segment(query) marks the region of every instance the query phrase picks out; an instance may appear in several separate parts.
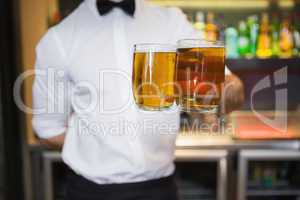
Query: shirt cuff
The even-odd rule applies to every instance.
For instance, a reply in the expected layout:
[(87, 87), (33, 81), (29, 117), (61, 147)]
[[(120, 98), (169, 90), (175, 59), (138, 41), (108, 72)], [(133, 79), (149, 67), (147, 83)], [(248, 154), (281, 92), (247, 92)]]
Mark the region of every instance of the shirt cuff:
[(38, 137), (42, 139), (47, 139), (61, 135), (65, 133), (67, 129), (67, 127), (63, 126), (58, 126), (57, 124), (55, 125), (49, 121), (45, 121), (43, 120), (42, 122), (36, 119), (33, 119), (32, 122), (33, 128)]

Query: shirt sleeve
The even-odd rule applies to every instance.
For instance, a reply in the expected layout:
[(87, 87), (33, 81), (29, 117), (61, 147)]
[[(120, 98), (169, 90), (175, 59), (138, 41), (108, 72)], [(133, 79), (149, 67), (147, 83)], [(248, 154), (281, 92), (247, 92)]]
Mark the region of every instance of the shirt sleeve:
[(225, 75), (231, 75), (232, 73), (228, 67), (227, 66), (226, 64), (225, 67)]
[(66, 132), (68, 118), (71, 112), (70, 93), (72, 86), (71, 82), (67, 76), (67, 72), (64, 65), (65, 57), (64, 51), (56, 35), (55, 30), (50, 29), (37, 46), (36, 49), (35, 77), (33, 85), (33, 116), (32, 123), (34, 130), (39, 137), (45, 139), (57, 136)]
[(188, 38), (197, 39), (201, 39), (192, 25), (188, 20), (186, 15), (178, 8), (170, 8), (171, 16), (171, 20), (173, 23), (174, 36), (173, 40), (176, 44), (178, 40), (185, 39), (190, 39)]

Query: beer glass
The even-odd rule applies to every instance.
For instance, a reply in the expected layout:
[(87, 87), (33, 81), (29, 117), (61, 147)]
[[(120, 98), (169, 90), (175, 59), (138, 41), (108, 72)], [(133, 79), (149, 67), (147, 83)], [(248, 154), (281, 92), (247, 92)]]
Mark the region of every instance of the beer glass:
[(174, 96), (174, 84), (175, 72), (176, 50), (176, 46), (167, 44), (136, 44), (135, 48), (133, 66), (133, 91), (135, 102), (141, 109), (148, 110), (159, 110), (166, 109), (172, 106), (175, 101)]
[(210, 113), (217, 113), (218, 111), (222, 93), (221, 89), (225, 76), (225, 50), (223, 42), (219, 41), (213, 42), (194, 39), (186, 39), (178, 41), (176, 65), (176, 79), (178, 86), (176, 92), (176, 96), (177, 103), (181, 106), (183, 111), (189, 112)]

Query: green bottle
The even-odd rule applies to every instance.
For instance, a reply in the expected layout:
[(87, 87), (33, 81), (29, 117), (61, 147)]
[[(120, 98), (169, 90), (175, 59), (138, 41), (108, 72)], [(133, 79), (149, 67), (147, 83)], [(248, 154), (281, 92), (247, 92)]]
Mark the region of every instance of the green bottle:
[(204, 17), (204, 13), (199, 11), (199, 12), (196, 13), (195, 18), (194, 28), (195, 28), (199, 38), (204, 39), (205, 37), (205, 26)]
[(293, 52), (293, 56), (296, 57), (300, 56), (300, 21), (299, 23), (300, 17), (300, 12), (296, 12), (294, 13), (294, 17), (293, 36), (294, 45)]
[(300, 55), (300, 33), (299, 31), (295, 29), (293, 32), (293, 38), (294, 42), (293, 55), (295, 57), (299, 57)]
[(238, 58), (239, 56), (237, 42), (238, 38), (238, 34), (237, 30), (233, 27), (227, 27), (225, 31), (225, 35), (226, 53), (226, 57), (229, 58)]
[(280, 36), (279, 31), (280, 33), (280, 26), (279, 17), (278, 13), (273, 13), (272, 16), (271, 33), (272, 45), (271, 43), (272, 52), (272, 56), (274, 57), (278, 57), (280, 53), (280, 45), (279, 47)]
[(247, 25), (246, 25), (245, 21), (240, 21), (239, 24), (238, 33), (239, 31), (238, 46), (238, 52), (241, 57), (249, 57), (250, 47), (250, 41), (248, 31)]
[(247, 24), (249, 30), (250, 44), (249, 57), (255, 57), (256, 53), (257, 45), (258, 33), (259, 29), (258, 18), (256, 15), (251, 15), (253, 16), (248, 17)]

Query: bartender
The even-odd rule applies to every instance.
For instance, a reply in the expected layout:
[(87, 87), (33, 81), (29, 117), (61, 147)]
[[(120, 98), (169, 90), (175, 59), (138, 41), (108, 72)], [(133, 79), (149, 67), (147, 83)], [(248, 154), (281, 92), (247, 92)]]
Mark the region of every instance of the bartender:
[[(135, 106), (130, 83), (134, 45), (140, 43), (167, 43), (174, 44), (181, 39), (194, 37), (194, 29), (180, 9), (174, 8), (166, 8), (155, 6), (144, 0), (85, 0), (79, 7), (59, 24), (49, 29), (36, 47), (36, 75), (33, 87), (33, 106), (35, 110), (32, 123), (36, 133), (44, 143), (62, 149), (63, 160), (69, 168), (70, 173), (67, 183), (66, 200), (73, 200), (174, 200), (178, 199), (176, 186), (173, 175), (174, 171), (174, 158), (175, 142), (179, 127), (180, 110), (175, 106), (166, 112), (154, 111), (141, 111)], [(226, 74), (226, 83), (231, 85), (226, 94), (226, 108), (230, 111), (240, 106), (243, 100), (243, 87), (239, 79), (231, 74)]]

